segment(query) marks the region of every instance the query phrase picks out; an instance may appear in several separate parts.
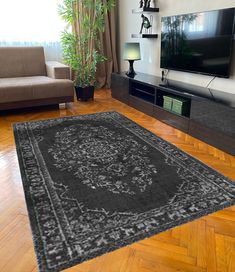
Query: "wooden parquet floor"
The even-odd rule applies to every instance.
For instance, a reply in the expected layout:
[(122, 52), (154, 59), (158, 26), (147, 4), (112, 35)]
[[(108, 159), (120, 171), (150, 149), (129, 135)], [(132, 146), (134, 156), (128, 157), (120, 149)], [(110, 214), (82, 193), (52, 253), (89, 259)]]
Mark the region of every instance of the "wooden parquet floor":
[[(235, 180), (235, 158), (188, 135), (111, 98), (110, 90), (98, 90), (94, 101), (73, 103), (67, 110), (59, 110), (51, 107), (34, 110), (23, 110), (15, 112), (0, 113), (0, 272), (36, 272), (37, 268), (32, 239), (22, 187), (12, 130), (12, 123), (16, 122), (52, 118), (69, 115), (74, 115), (116, 110), (200, 160), (234, 180)], [(198, 272), (235, 272), (235, 207), (231, 207), (173, 229), (94, 259), (66, 270), (68, 272), (173, 272), (177, 271)]]

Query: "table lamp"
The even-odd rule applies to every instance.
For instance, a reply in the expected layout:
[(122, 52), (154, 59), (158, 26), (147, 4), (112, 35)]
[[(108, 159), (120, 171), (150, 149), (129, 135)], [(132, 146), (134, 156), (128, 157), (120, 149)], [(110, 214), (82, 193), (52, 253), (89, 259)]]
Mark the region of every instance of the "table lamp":
[(135, 60), (139, 60), (141, 59), (140, 50), (140, 44), (138, 43), (125, 43), (124, 48), (124, 54), (123, 59), (129, 61), (129, 69), (126, 75), (130, 77), (134, 77), (136, 74), (133, 67), (133, 64)]

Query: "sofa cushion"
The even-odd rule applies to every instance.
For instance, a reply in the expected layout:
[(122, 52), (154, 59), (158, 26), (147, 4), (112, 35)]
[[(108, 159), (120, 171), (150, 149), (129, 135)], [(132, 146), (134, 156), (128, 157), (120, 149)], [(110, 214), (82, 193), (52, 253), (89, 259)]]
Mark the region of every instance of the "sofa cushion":
[(33, 76), (35, 77), (4, 78), (0, 78), (0, 103), (4, 103), (11, 102), (32, 100), (49, 98), (60, 97), (64, 97), (73, 96), (74, 92), (73, 82), (69, 80), (65, 79), (55, 79), (43, 76)]
[(29, 76), (46, 76), (46, 67), (45, 62), (44, 51), (43, 47), (0, 47), (0, 78), (20, 77)]

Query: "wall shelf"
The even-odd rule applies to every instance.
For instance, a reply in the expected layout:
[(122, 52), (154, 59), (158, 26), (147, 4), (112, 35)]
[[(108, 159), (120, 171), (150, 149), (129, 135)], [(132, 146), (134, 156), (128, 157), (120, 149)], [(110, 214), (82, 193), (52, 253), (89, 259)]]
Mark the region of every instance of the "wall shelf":
[(140, 8), (138, 9), (134, 9), (133, 8), (132, 13), (154, 13), (159, 12), (159, 8)]
[[(138, 13), (155, 13), (159, 12), (159, 8), (145, 7), (142, 8), (134, 9), (133, 8), (132, 13), (140, 14)], [(132, 33), (131, 38), (158, 38), (158, 34), (153, 34), (145, 33), (143, 34), (133, 34)]]
[(131, 37), (134, 38), (158, 38), (158, 34), (131, 34)]

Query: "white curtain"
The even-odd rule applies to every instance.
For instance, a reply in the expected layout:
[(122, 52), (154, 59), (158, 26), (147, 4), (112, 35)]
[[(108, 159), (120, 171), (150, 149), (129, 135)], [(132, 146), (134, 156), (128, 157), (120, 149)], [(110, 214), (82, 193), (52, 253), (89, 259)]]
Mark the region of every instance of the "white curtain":
[(60, 18), (58, 14), (58, 4), (62, 2), (62, 0), (12, 0), (8, 1), (4, 0), (0, 0), (0, 46), (43, 46), (45, 51), (46, 60), (57, 60), (61, 62), (62, 56), (60, 44), (60, 38), (61, 32), (64, 28), (64, 23)]

